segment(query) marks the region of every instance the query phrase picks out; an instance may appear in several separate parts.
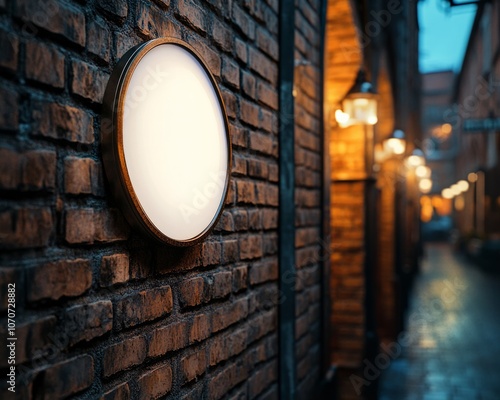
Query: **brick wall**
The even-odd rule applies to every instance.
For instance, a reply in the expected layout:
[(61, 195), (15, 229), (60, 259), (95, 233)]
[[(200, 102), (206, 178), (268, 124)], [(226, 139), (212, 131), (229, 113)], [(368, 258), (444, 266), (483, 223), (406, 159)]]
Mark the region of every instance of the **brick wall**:
[(307, 400), (318, 388), (322, 361), (320, 348), (321, 338), (321, 287), (323, 251), (325, 247), (321, 237), (321, 225), (322, 139), (320, 133), (321, 104), (320, 43), (321, 37), (320, 8), (322, 3), (318, 0), (296, 1), (295, 23), (296, 27), (295, 40), (295, 60), (306, 61), (310, 63), (299, 65), (295, 69), (295, 125), (296, 231), (295, 241), (297, 278), (296, 283), (296, 352), (297, 398)]
[[(277, 398), (277, 312), (278, 274), (277, 241), (278, 192), (277, 136), (279, 124), (278, 101), (278, 0), (224, 2), (217, 0), (207, 2), (183, 0), (130, 1), (0, 0), (0, 116), (1, 264), (2, 312), (6, 306), (4, 289), (9, 281), (17, 284), (18, 399), (71, 397), (116, 399), (139, 398), (211, 399), (222, 398)], [(230, 192), (222, 218), (213, 233), (201, 244), (182, 250), (153, 244), (130, 230), (110, 196), (102, 167), (99, 130), (102, 95), (115, 62), (133, 45), (159, 36), (173, 36), (187, 41), (201, 53), (220, 86), (229, 117), (234, 157)], [(297, 266), (299, 270), (297, 301), (297, 351), (299, 387), (303, 397), (318, 378), (319, 296), (320, 264), (314, 258), (318, 250), (320, 215), (320, 155), (318, 91), (319, 1), (301, 2), (297, 12), (297, 54), (313, 61), (298, 83), (301, 93), (297, 99)], [(0, 369), (5, 372), (5, 346), (1, 346)]]

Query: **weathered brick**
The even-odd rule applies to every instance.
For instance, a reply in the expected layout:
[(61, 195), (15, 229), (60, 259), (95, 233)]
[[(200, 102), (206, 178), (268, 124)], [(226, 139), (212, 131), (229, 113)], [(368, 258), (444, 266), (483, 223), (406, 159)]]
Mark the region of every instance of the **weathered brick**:
[(248, 314), (248, 298), (243, 298), (236, 301), (229, 305), (224, 306), (218, 309), (213, 313), (212, 318), (212, 328), (213, 332), (217, 332), (245, 318)]
[(0, 66), (7, 69), (14, 71), (17, 69), (18, 64), (19, 44), (19, 40), (13, 35), (2, 29), (0, 32)]
[(277, 61), (279, 57), (279, 49), (278, 45), (277, 40), (272, 37), (266, 30), (261, 27), (258, 27), (256, 33), (256, 38), (257, 44), (260, 50), (261, 50), (269, 56), (274, 60)]
[(89, 387), (92, 383), (94, 379), (94, 359), (89, 355), (82, 355), (59, 363), (44, 370), (41, 374), (41, 379), (37, 380), (38, 384), (38, 388), (48, 398), (54, 399), (59, 398), (65, 398), (71, 395), (79, 392)]
[(248, 162), (248, 174), (253, 177), (264, 179), (267, 179), (269, 172), (268, 163), (265, 161), (257, 159), (249, 159)]
[(259, 51), (253, 48), (249, 48), (249, 63), (251, 70), (257, 73), (263, 78), (268, 81), (271, 85), (275, 86), (277, 84), (278, 72), (276, 64), (270, 60), (263, 54)]
[(17, 130), (19, 122), (19, 94), (14, 90), (2, 86), (0, 88), (0, 129), (4, 130)]
[(103, 179), (101, 165), (90, 158), (82, 158), (69, 156), (64, 159), (64, 178), (65, 192), (72, 194), (89, 194), (100, 195), (104, 194), (103, 185)]
[(0, 248), (9, 249), (18, 249), (44, 247), (48, 245), (54, 226), (52, 215), (50, 208), (34, 208), (30, 209), (25, 209), (5, 211), (0, 213)]
[(270, 229), (274, 229), (278, 227), (278, 210), (274, 209), (265, 209), (262, 211), (263, 215), (262, 219), (263, 221), (263, 228), (267, 230)]
[(82, 61), (72, 61), (72, 75), (73, 77), (71, 87), (72, 92), (89, 100), (101, 104), (107, 83), (109, 79), (109, 75), (97, 67)]
[(191, 279), (184, 281), (180, 284), (179, 292), (181, 305), (184, 307), (191, 307), (196, 306), (202, 303), (204, 299), (204, 291), (205, 283), (203, 277), (196, 277)]
[(109, 1), (96, 3), (98, 6), (109, 13), (121, 19), (125, 19), (127, 15), (128, 11), (128, 4), (126, 0), (107, 0)]
[(139, 399), (144, 400), (157, 399), (167, 394), (172, 389), (172, 370), (169, 364), (160, 366), (141, 375), (138, 380), (139, 392)]
[(217, 229), (220, 230), (227, 232), (233, 232), (234, 230), (234, 221), (232, 215), (229, 211), (225, 210), (224, 210), (220, 219), (218, 223)]
[(121, 283), (126, 283), (129, 279), (129, 256), (126, 254), (115, 254), (108, 256), (103, 256), (101, 263), (100, 278), (100, 282), (101, 286), (106, 287)]
[(103, 19), (99, 18), (95, 18), (88, 22), (87, 33), (87, 48), (89, 52), (96, 55), (108, 63), (110, 59), (111, 45), (111, 32), (107, 24)]
[(278, 110), (278, 95), (277, 90), (273, 88), (267, 84), (259, 80), (257, 84), (257, 100), (263, 104), (268, 106), (274, 110)]
[(274, 145), (272, 137), (268, 135), (257, 132), (251, 132), (250, 137), (250, 149), (258, 151), (264, 153), (264, 154), (273, 155), (274, 151)]
[(136, 294), (131, 295), (120, 301), (116, 305), (116, 314), (115, 318), (118, 319), (119, 326), (128, 327), (134, 326), (139, 324), (157, 319), (171, 312), (173, 305), (172, 291), (170, 286), (164, 286), (159, 288), (142, 291)]
[(248, 60), (248, 54), (246, 42), (236, 38), (235, 41), (235, 49), (237, 58), (243, 63), (246, 64)]
[(155, 38), (161, 36), (179, 37), (178, 28), (164, 17), (164, 13), (155, 7), (151, 7), (151, 3), (140, 1), (137, 4), (137, 10), (135, 15), (137, 16), (136, 25), (139, 32), (148, 38)]
[(227, 240), (222, 243), (223, 255), (223, 261), (226, 263), (231, 263), (237, 261), (239, 257), (239, 253), (238, 242), (237, 240)]
[(250, 330), (248, 340), (249, 343), (253, 342), (261, 338), (270, 332), (275, 331), (277, 324), (277, 313), (275, 308), (268, 311), (259, 314), (249, 322)]
[(225, 25), (218, 21), (215, 18), (212, 22), (211, 34), (214, 39), (216, 43), (223, 51), (227, 52), (231, 51), (233, 44), (233, 36), (231, 32)]
[[(37, 359), (48, 355), (53, 348), (53, 341), (55, 336), (57, 319), (53, 316), (48, 316), (37, 320), (17, 325), (16, 330), (17, 343), (16, 348), (16, 363), (20, 364), (30, 360)], [(7, 367), (7, 359), (9, 350), (5, 345), (0, 350), (0, 366)], [(6, 337), (7, 332), (2, 328), (2, 336)]]
[(205, 372), (207, 365), (206, 355), (206, 351), (203, 347), (203, 349), (182, 358), (180, 362), (184, 380), (185, 383), (189, 382), (193, 380)]
[(161, 356), (170, 351), (174, 351), (185, 347), (188, 343), (187, 326), (187, 322), (180, 322), (159, 328), (153, 331), (152, 337), (149, 345), (148, 356), (153, 357)]
[(221, 58), (220, 54), (209, 46), (204, 45), (202, 41), (196, 40), (196, 37), (188, 37), (190, 44), (197, 50), (201, 57), (206, 63), (209, 69), (214, 76), (218, 78), (220, 77), (221, 69)]
[(241, 76), (241, 86), (243, 93), (250, 97), (250, 98), (255, 99), (256, 97), (256, 80), (254, 76), (250, 73), (248, 72), (242, 71)]
[(48, 299), (57, 300), (63, 296), (70, 297), (78, 296), (84, 293), (90, 288), (92, 281), (92, 273), (89, 260), (81, 259), (51, 262), (26, 269), (26, 281), (27, 297), (28, 301), (32, 302), (44, 299)]
[(228, 90), (222, 89), (221, 91), (223, 100), (228, 118), (231, 119), (235, 119), (237, 115), (238, 101), (238, 99), (234, 93)]
[(259, 394), (263, 392), (271, 383), (277, 380), (277, 372), (278, 368), (276, 359), (268, 364), (261, 368), (256, 371), (249, 379), (249, 398), (255, 398)]
[(102, 300), (93, 303), (70, 307), (65, 313), (64, 328), (68, 336), (70, 345), (73, 345), (82, 341), (89, 341), (104, 334), (112, 329), (113, 321), (113, 311), (111, 301), (107, 300)]
[(114, 41), (115, 45), (114, 49), (114, 56), (116, 60), (121, 59), (125, 53), (133, 47), (143, 41), (139, 37), (134, 35), (130, 35), (129, 33), (115, 32), (114, 36), (116, 37)]
[(26, 45), (26, 56), (29, 61), (26, 65), (26, 77), (57, 88), (63, 88), (65, 80), (64, 55), (56, 49), (37, 42), (28, 42)]
[(236, 125), (231, 125), (230, 127), (231, 141), (233, 146), (238, 146), (243, 148), (247, 147), (247, 133), (243, 128), (235, 126)]
[(247, 203), (254, 204), (256, 200), (255, 193), (255, 184), (251, 181), (236, 180), (237, 194), (237, 199), (238, 203)]
[[(231, 293), (232, 287), (232, 276), (230, 271), (226, 271), (216, 273), (212, 276), (213, 280), (213, 284), (211, 286), (211, 298), (221, 298), (225, 297)], [(237, 243), (235, 239), (235, 244)]]
[(213, 366), (233, 356), (241, 353), (247, 347), (247, 339), (248, 333), (246, 329), (240, 329), (240, 330), (224, 335), (216, 337), (212, 342), (209, 349), (209, 365)]
[(130, 398), (130, 389), (128, 383), (125, 382), (104, 393), (101, 397), (100, 400), (129, 400)]
[(210, 334), (210, 330), (209, 319), (207, 315), (203, 314), (197, 314), (193, 319), (190, 330), (189, 335), (189, 343), (199, 342), (207, 338)]
[(68, 209), (66, 213), (65, 238), (68, 243), (72, 244), (102, 242), (111, 242), (124, 240), (128, 237), (129, 229), (120, 213), (116, 210), (112, 209), (102, 210), (95, 210), (88, 207), (83, 209)]
[(220, 263), (221, 259), (221, 252), (222, 248), (221, 243), (217, 242), (204, 242), (202, 246), (202, 254), (203, 266), (215, 265)]
[[(67, 5), (57, 0), (20, 0), (16, 2), (15, 15), (28, 22), (47, 30), (75, 43), (83, 47), (85, 44), (85, 13), (75, 7)], [(37, 31), (32, 28), (27, 31)]]
[(255, 24), (251, 18), (236, 4), (233, 4), (232, 11), (232, 19), (237, 29), (238, 29), (248, 38), (252, 40), (255, 38)]
[(206, 26), (204, 13), (203, 9), (196, 5), (190, 0), (180, 0), (177, 5), (178, 13), (180, 19), (188, 23), (191, 27), (205, 34), (206, 30)]
[(233, 292), (237, 292), (241, 290), (246, 289), (247, 285), (248, 267), (249, 266), (244, 265), (243, 266), (239, 266), (233, 269)]
[(231, 62), (228, 58), (224, 58), (222, 66), (222, 77), (227, 84), (232, 87), (236, 89), (240, 89), (240, 78), (239, 67), (235, 63)]
[(208, 399), (213, 400), (219, 399), (231, 389), (239, 383), (247, 379), (248, 373), (247, 366), (243, 363), (232, 363), (227, 366), (219, 373), (211, 379), (208, 385)]
[(259, 110), (258, 106), (243, 99), (240, 103), (240, 117), (243, 122), (245, 122), (254, 127), (259, 127)]
[(63, 139), (72, 142), (76, 142), (90, 144), (94, 142), (93, 119), (88, 112), (70, 106), (53, 103), (34, 102), (32, 117), (34, 122), (34, 133), (40, 135), (56, 139)]
[(137, 336), (122, 341), (116, 344), (110, 346), (104, 350), (103, 363), (103, 371), (104, 377), (108, 377), (134, 366), (142, 363), (146, 357), (146, 351), (147, 349), (145, 336)]
[(262, 246), (262, 237), (259, 235), (249, 235), (240, 239), (240, 257), (242, 260), (253, 259), (262, 257), (263, 253)]
[(258, 284), (272, 280), (276, 280), (278, 277), (278, 266), (277, 261), (270, 261), (268, 262), (260, 262), (252, 264), (250, 268), (249, 275), (249, 280), (252, 285)]

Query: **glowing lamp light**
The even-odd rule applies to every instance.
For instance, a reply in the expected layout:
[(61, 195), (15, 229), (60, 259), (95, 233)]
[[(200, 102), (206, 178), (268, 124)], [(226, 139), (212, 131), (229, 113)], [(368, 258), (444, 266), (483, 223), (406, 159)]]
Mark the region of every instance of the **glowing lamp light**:
[(160, 38), (140, 44), (127, 52), (113, 71), (107, 86), (103, 103), (103, 119), (101, 128), (104, 165), (112, 193), (130, 224), (150, 237), (166, 244), (184, 246), (195, 244), (208, 235), (220, 216), (228, 190), (231, 165), (231, 147), (227, 117), (221, 94), (214, 78), (200, 56), (191, 46), (177, 39)]
[(421, 149), (415, 148), (412, 153), (407, 159), (407, 163), (409, 167), (417, 168), (419, 166), (425, 165), (425, 159), (424, 154)]
[(396, 129), (391, 135), (390, 137), (385, 140), (383, 144), (385, 152), (389, 154), (396, 155), (403, 155), (406, 149), (406, 144), (405, 135), (402, 130)]
[(454, 196), (458, 196), (461, 192), (461, 190), (459, 186), (457, 185), (459, 184), (453, 184), (450, 188), (450, 189), (452, 192)]
[(415, 172), (416, 176), (422, 179), (424, 178), (428, 178), (427, 179), (431, 177), (431, 169), (427, 166), (423, 165), (419, 165), (415, 170)]
[(476, 173), (472, 172), (468, 174), (468, 181), (472, 183), (476, 182), (478, 179), (478, 175)]
[(462, 193), (468, 190), (469, 188), (469, 183), (465, 180), (460, 180), (457, 184)]
[(377, 111), (377, 95), (373, 88), (372, 84), (365, 79), (364, 71), (360, 70), (355, 82), (342, 101), (342, 110), (338, 110), (335, 114), (336, 119), (340, 126), (345, 127), (352, 125), (358, 125), (362, 124), (367, 125), (373, 125), (378, 122)]
[(454, 196), (453, 191), (449, 188), (447, 188), (442, 190), (441, 195), (444, 199), (452, 199)]
[(426, 193), (425, 194), (430, 192), (432, 188), (432, 182), (430, 179), (426, 178), (419, 180), (419, 188), (422, 193)]

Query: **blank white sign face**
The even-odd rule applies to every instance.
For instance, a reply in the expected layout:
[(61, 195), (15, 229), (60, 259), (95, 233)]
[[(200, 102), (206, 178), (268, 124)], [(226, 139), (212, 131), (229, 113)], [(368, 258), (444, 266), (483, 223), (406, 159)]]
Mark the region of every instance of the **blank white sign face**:
[(205, 232), (217, 216), (225, 196), (229, 146), (222, 104), (208, 74), (198, 60), (186, 49), (176, 44), (166, 43), (154, 47), (146, 53), (136, 67), (126, 88), (123, 111), (123, 150), (126, 167), (133, 190), (144, 212), (155, 227), (163, 234), (176, 241), (190, 241)]

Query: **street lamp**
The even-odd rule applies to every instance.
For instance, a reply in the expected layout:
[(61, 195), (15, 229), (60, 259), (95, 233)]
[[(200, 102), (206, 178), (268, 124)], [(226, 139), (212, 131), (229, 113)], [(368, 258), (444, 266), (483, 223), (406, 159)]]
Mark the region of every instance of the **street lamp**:
[(378, 120), (377, 113), (377, 95), (373, 88), (372, 84), (366, 80), (363, 70), (359, 70), (355, 83), (347, 93), (342, 102), (342, 109), (338, 109), (335, 113), (335, 117), (338, 123), (342, 127), (347, 127), (353, 125), (372, 125), (376, 124)]
[(425, 157), (423, 151), (418, 148), (415, 148), (410, 156), (408, 157), (407, 162), (408, 166), (415, 168), (419, 166), (425, 165)]
[(384, 153), (392, 155), (403, 155), (406, 149), (406, 144), (405, 135), (403, 131), (397, 128), (388, 138), (384, 140), (383, 145), (384, 149)]

